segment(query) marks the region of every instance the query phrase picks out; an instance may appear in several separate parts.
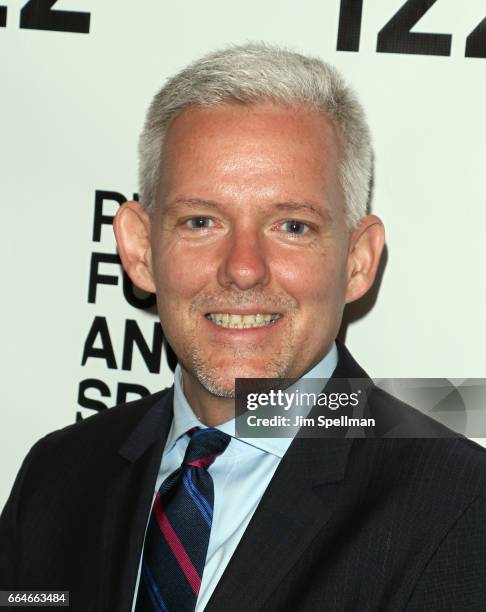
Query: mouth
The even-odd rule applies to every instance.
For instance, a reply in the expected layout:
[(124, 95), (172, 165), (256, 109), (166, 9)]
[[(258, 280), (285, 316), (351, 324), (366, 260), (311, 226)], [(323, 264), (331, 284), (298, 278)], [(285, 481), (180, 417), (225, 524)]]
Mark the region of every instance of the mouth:
[(221, 327), (232, 329), (248, 329), (268, 326), (273, 324), (283, 316), (278, 313), (252, 314), (211, 313), (209, 313), (204, 316), (212, 322)]

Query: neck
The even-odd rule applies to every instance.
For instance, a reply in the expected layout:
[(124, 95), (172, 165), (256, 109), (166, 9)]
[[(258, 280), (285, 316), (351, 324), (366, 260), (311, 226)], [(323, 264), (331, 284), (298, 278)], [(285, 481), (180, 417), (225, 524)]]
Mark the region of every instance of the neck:
[(201, 385), (199, 381), (181, 366), (183, 387), (184, 394), (196, 417), (204, 424), (210, 427), (219, 425), (235, 417), (235, 399), (216, 396), (210, 393)]

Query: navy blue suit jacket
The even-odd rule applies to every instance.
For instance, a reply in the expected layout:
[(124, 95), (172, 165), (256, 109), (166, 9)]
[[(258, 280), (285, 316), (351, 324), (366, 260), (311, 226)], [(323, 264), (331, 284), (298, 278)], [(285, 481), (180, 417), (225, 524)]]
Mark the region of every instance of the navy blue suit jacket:
[[(369, 408), (372, 415), (389, 415), (386, 437), (309, 439), (296, 438), (282, 460), (207, 607), (207, 612), (347, 611), (486, 610), (486, 451), (465, 438), (448, 438), (447, 430), (378, 389), (370, 395)], [(116, 407), (52, 433), (35, 444), (24, 461), (0, 520), (0, 589), (47, 590), (70, 590), (72, 612), (130, 612), (140, 553), (160, 460), (172, 418), (172, 387), (138, 401)], [(342, 344), (335, 377), (367, 377)], [(423, 431), (428, 429), (446, 437), (437, 439), (397, 438), (403, 425)]]

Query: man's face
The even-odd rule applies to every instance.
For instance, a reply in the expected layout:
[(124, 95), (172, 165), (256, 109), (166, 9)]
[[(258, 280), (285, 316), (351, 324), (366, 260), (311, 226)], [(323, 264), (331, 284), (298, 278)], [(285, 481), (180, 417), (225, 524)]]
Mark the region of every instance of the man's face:
[(170, 127), (164, 150), (157, 204), (151, 223), (151, 240), (153, 272), (158, 298), (159, 313), (164, 332), (185, 371), (214, 395), (232, 397), (235, 377), (298, 377), (307, 371), (327, 353), (339, 329), (347, 287), (347, 262), (350, 233), (345, 224), (344, 203), (338, 175), (340, 148), (335, 128), (324, 116), (305, 107), (292, 108), (265, 103), (251, 106), (233, 104), (187, 109), (176, 118)]

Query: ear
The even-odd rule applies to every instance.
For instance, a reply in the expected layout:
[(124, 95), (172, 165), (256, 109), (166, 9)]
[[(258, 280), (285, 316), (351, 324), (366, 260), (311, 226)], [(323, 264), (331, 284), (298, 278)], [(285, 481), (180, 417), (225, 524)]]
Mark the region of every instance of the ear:
[(350, 244), (348, 255), (348, 273), (346, 297), (346, 304), (358, 299), (364, 295), (373, 284), (382, 253), (385, 238), (384, 227), (380, 219), (374, 215), (369, 215), (363, 218), (351, 235)]
[(155, 294), (155, 286), (152, 267), (150, 236), (150, 230), (151, 224), (150, 217), (146, 210), (136, 201), (127, 201), (119, 208), (113, 222), (113, 226), (118, 247), (119, 254), (124, 268), (134, 284), (141, 289)]

